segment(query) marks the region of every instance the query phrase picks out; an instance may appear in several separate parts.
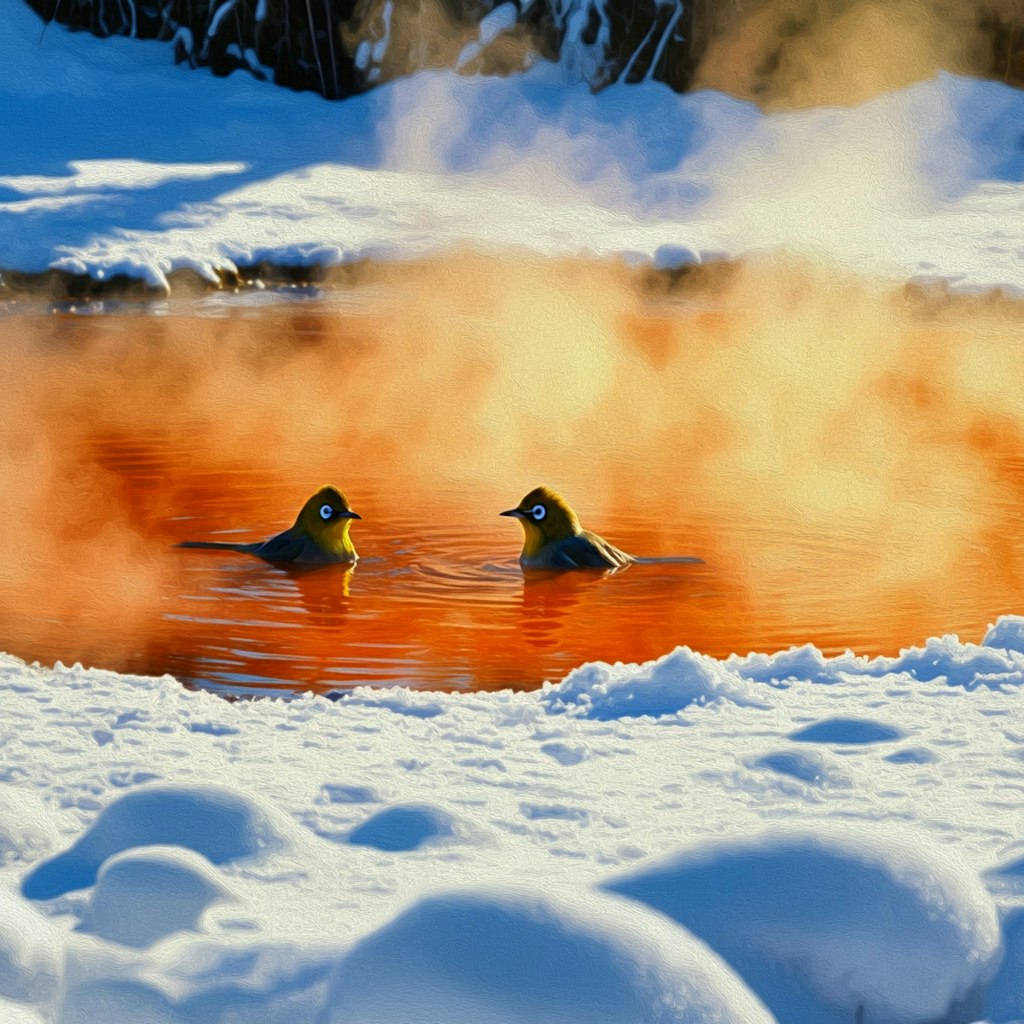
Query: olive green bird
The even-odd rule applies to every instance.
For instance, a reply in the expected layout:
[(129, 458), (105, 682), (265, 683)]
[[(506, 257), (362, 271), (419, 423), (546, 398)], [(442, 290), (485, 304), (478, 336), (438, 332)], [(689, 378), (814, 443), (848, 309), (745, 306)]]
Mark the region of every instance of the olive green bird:
[(524, 544), (520, 557), (520, 564), (525, 569), (620, 569), (631, 564), (702, 563), (702, 559), (691, 557), (643, 558), (626, 553), (591, 531), (583, 530), (577, 515), (561, 495), (547, 487), (538, 487), (527, 494), (516, 508), (503, 511), (500, 515), (518, 518), (524, 529)]
[(355, 563), (358, 557), (349, 534), (351, 521), (362, 518), (351, 509), (345, 495), (334, 486), (324, 486), (306, 501), (292, 526), (281, 533), (262, 542), (238, 543), (203, 541), (186, 541), (179, 543), (177, 547), (227, 550), (251, 554), (273, 563), (293, 563), (309, 565), (340, 563)]

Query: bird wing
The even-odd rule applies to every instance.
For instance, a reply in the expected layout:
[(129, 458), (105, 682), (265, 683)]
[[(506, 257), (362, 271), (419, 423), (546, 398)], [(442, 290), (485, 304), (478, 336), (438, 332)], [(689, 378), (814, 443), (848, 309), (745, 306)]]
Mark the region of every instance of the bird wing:
[(587, 531), (558, 543), (556, 550), (552, 552), (552, 566), (562, 568), (618, 568), (633, 562), (631, 556), (610, 544), (598, 535)]
[(303, 535), (293, 530), (289, 529), (253, 547), (251, 553), (270, 562), (289, 562), (309, 560), (308, 556), (309, 542)]

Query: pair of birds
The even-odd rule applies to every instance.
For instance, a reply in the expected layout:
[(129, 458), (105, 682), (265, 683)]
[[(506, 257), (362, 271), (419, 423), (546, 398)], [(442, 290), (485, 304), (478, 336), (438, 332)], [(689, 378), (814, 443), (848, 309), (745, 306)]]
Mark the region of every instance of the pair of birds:
[[(546, 487), (538, 487), (528, 493), (516, 507), (499, 514), (519, 519), (524, 529), (524, 546), (519, 560), (523, 568), (555, 570), (578, 569), (618, 569), (630, 564), (656, 562), (699, 563), (699, 558), (642, 559), (629, 555), (592, 532), (583, 530), (575, 512), (558, 493)], [(335, 563), (354, 564), (358, 556), (349, 534), (351, 522), (362, 518), (351, 509), (345, 495), (333, 485), (321, 488), (305, 502), (292, 527), (265, 541), (249, 543), (185, 541), (177, 546), (187, 548), (210, 548), (248, 553), (273, 563), (314, 565)]]

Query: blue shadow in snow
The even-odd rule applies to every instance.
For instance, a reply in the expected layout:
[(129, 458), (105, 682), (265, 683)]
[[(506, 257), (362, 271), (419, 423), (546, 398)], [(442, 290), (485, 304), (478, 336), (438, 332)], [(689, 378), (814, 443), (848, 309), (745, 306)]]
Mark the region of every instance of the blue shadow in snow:
[(870, 719), (836, 717), (820, 721), (790, 734), (789, 739), (800, 742), (863, 745), (902, 739), (904, 735), (899, 729)]
[(349, 844), (368, 846), (387, 852), (404, 852), (416, 849), (426, 842), (452, 835), (453, 825), (451, 816), (436, 808), (424, 805), (392, 807), (373, 816), (349, 833), (346, 840)]
[(26, 876), (21, 885), (22, 895), (31, 900), (46, 900), (93, 885), (102, 862), (120, 851), (146, 845), (174, 845), (197, 851), (217, 866), (279, 847), (283, 844), (261, 811), (243, 796), (213, 787), (194, 788), (157, 785), (128, 792), (103, 809), (87, 831), (66, 851), (39, 865)]

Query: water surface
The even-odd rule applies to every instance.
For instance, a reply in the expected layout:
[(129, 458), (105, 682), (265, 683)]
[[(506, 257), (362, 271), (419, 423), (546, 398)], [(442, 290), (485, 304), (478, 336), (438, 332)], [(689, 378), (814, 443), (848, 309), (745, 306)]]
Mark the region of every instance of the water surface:
[[(1019, 308), (1009, 303), (925, 305), (898, 290), (786, 263), (767, 263), (664, 294), (617, 266), (497, 262), (467, 258), (377, 275), (333, 294), (209, 300), (80, 314), (25, 309), (0, 319), (0, 365), (10, 401), (0, 411), (0, 648), (29, 659), (79, 661), (124, 671), (170, 672), (186, 683), (236, 693), (383, 685), (479, 689), (535, 687), (590, 659), (644, 661), (684, 644), (715, 657), (811, 642), (828, 652), (888, 653), (946, 631), (977, 641), (998, 613), (1021, 611), (1024, 588), (1024, 476)], [(526, 576), (519, 570), (520, 527), (497, 514), (541, 482), (562, 490), (587, 526), (635, 555), (699, 555), (704, 566), (633, 566), (622, 572)], [(229, 552), (176, 550), (180, 539), (260, 540), (288, 526), (305, 498), (324, 482), (340, 485), (363, 518), (352, 527), (359, 564), (295, 573)]]

